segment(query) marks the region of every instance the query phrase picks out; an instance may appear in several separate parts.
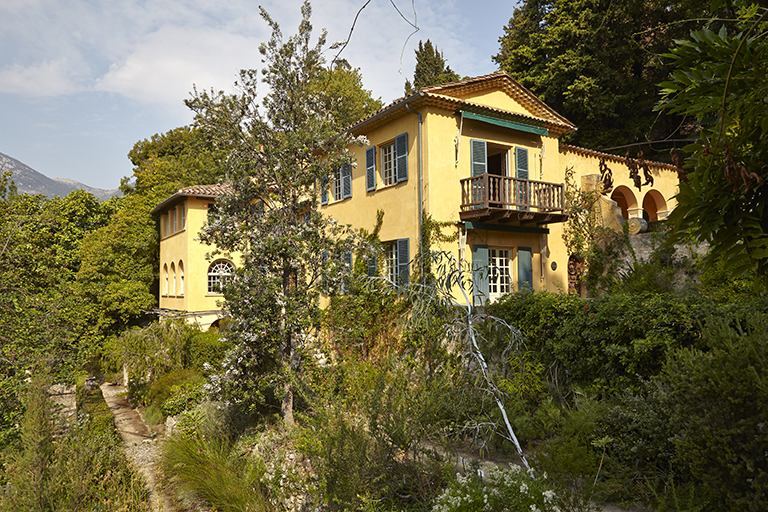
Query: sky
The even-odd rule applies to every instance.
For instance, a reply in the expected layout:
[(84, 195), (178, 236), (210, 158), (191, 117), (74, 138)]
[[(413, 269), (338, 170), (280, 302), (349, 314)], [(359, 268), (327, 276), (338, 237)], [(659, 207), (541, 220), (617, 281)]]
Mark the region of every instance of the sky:
[[(122, 177), (132, 175), (132, 166), (126, 155), (136, 142), (192, 122), (192, 113), (184, 104), (193, 87), (231, 92), (239, 69), (263, 68), (257, 46), (271, 35), (258, 11), (261, 4), (288, 37), (298, 31), (301, 0), (127, 0), (1, 0), (0, 11), (0, 150), (47, 176), (72, 179), (95, 188), (116, 189)], [(418, 41), (429, 39), (442, 52), (449, 66), (461, 76), (478, 76), (498, 70), (491, 57), (499, 51), (498, 40), (514, 11), (516, 0), (372, 0), (360, 11), (366, 0), (314, 0), (311, 19), (317, 36), (324, 27), (328, 32), (328, 43), (346, 40), (359, 10), (359, 15), (342, 57), (362, 72), (364, 87), (386, 103), (403, 95), (405, 79), (412, 79)], [(328, 50), (329, 61), (336, 52)]]

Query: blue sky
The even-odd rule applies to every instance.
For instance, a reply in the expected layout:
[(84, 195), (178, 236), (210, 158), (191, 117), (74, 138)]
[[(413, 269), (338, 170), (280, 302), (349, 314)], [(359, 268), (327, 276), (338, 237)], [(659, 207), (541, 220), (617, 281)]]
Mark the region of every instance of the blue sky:
[[(269, 36), (268, 28), (258, 13), (262, 4), (287, 35), (295, 33), (300, 17), (301, 0), (229, 0), (225, 3), (218, 0), (2, 0), (0, 10), (0, 151), (48, 176), (73, 179), (93, 187), (112, 189), (133, 170), (126, 154), (137, 141), (192, 122), (192, 114), (183, 104), (193, 87), (231, 91), (239, 68), (261, 68), (257, 45)], [(362, 71), (364, 86), (387, 103), (402, 95), (405, 79), (412, 78), (417, 41), (429, 39), (443, 52), (448, 64), (460, 75), (477, 76), (497, 70), (491, 58), (499, 49), (498, 39), (518, 2), (495, 0), (393, 0), (404, 16), (420, 28), (418, 32), (397, 13), (390, 0), (372, 0), (361, 13), (343, 57)], [(326, 27), (329, 42), (346, 39), (355, 16), (366, 0), (317, 0), (312, 4), (315, 33)]]

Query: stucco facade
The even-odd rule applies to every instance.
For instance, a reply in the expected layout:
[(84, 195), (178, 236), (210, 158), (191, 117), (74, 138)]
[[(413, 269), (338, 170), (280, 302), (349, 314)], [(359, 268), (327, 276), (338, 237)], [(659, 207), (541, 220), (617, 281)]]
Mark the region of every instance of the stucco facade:
[[(537, 290), (568, 291), (568, 256), (563, 240), (565, 171), (572, 170), (575, 184), (596, 183), (602, 162), (612, 171), (614, 188), (600, 200), (606, 224), (620, 229), (622, 221), (633, 217), (662, 220), (674, 206), (673, 196), (677, 193), (677, 175), (672, 165), (645, 163), (655, 180), (638, 188), (630, 177), (630, 164), (623, 158), (558, 143), (560, 136), (577, 128), (503, 72), (445, 85), (427, 87), (354, 124), (348, 129), (354, 136), (365, 135), (370, 145), (349, 148), (357, 164), (352, 166), (347, 193), (333, 194), (333, 190), (341, 190), (348, 184), (332, 184), (323, 199), (322, 212), (354, 227), (370, 230), (375, 226), (377, 210), (385, 211), (379, 239), (390, 243), (395, 253), (407, 247), (409, 259), (417, 253), (422, 212), (434, 220), (451, 223), (459, 233), (458, 241), (435, 248), (452, 253), (467, 271), (474, 271), (475, 302), (495, 299), (502, 294), (526, 286)], [(405, 139), (406, 155), (395, 151), (393, 160), (389, 146)], [(388, 183), (391, 161), (396, 162), (397, 179)], [(378, 272), (387, 276), (386, 259), (384, 268)], [(403, 254), (392, 254), (393, 262)]]
[[(673, 209), (678, 180), (674, 166), (628, 159), (559, 143), (561, 136), (577, 128), (503, 72), (444, 85), (427, 87), (384, 108), (346, 129), (353, 135), (367, 137), (367, 145), (349, 147), (354, 160), (321, 186), (321, 212), (346, 224), (371, 231), (376, 225), (378, 210), (385, 212), (379, 234), (386, 251), (373, 271), (396, 282), (413, 270), (410, 266), (418, 250), (423, 214), (450, 225), (445, 231), (458, 234), (457, 240), (432, 249), (448, 252), (473, 277), (473, 302), (479, 304), (524, 287), (563, 293), (569, 290), (569, 255), (563, 241), (565, 176), (570, 171), (577, 186), (598, 188), (601, 170), (610, 169), (614, 186), (601, 197), (600, 206), (605, 225), (619, 230), (627, 219), (662, 220)], [(161, 274), (160, 308), (170, 315), (183, 315), (206, 327), (219, 317), (222, 296), (209, 288), (211, 265), (221, 259), (240, 266), (240, 255), (224, 255), (213, 261), (206, 256), (213, 250), (196, 239), (207, 219), (207, 206), (228, 189), (219, 185), (183, 188), (153, 210), (161, 222), (160, 264)], [(640, 181), (637, 185), (630, 176), (630, 166), (639, 169)], [(455, 299), (462, 302), (462, 293), (454, 289)], [(646, 183), (645, 171), (651, 175), (653, 183)]]
[(217, 288), (217, 282), (228, 277), (228, 273), (241, 263), (241, 256), (237, 254), (218, 254), (212, 257), (213, 247), (200, 243), (199, 234), (207, 222), (208, 208), (215, 202), (215, 197), (232, 192), (228, 187), (221, 185), (201, 185), (181, 189), (158, 205), (152, 212), (159, 219), (160, 235), (160, 281), (159, 304), (161, 318), (181, 317), (206, 329), (220, 319), (223, 296)]

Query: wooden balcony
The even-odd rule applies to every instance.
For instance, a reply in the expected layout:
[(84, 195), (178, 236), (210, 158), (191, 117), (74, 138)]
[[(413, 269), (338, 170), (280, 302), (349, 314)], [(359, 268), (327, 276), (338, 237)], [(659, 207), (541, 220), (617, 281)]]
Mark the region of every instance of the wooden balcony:
[(466, 221), (531, 224), (539, 225), (566, 221), (567, 216), (564, 212), (564, 185), (524, 179), (493, 175), (485, 174), (460, 180), (462, 191), (462, 199), (460, 219)]

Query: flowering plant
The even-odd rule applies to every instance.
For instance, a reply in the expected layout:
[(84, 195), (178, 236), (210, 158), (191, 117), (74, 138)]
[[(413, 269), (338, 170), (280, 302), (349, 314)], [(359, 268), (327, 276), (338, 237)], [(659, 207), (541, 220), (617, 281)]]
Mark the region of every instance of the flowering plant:
[(532, 470), (526, 472), (520, 466), (512, 465), (508, 471), (491, 464), (483, 465), (477, 475), (471, 474), (462, 475), (457, 472), (456, 479), (434, 500), (432, 512), (455, 512), (498, 511), (521, 512), (560, 512), (558, 495), (549, 487), (545, 474), (534, 477)]

